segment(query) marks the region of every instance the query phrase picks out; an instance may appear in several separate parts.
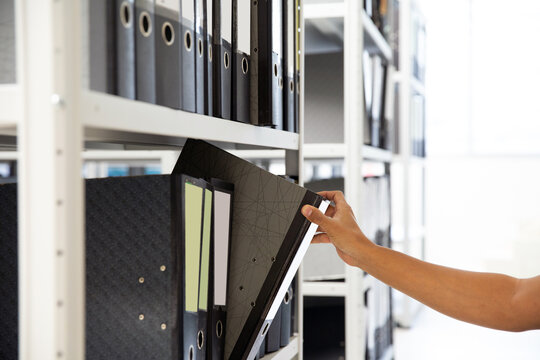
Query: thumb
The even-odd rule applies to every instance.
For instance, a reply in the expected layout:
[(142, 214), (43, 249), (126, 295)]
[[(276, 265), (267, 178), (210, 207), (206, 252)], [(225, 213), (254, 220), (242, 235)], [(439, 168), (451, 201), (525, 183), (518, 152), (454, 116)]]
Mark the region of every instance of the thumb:
[(302, 209), (302, 214), (310, 221), (326, 229), (326, 227), (330, 221), (331, 219), (322, 213), (319, 209), (309, 205), (305, 205)]

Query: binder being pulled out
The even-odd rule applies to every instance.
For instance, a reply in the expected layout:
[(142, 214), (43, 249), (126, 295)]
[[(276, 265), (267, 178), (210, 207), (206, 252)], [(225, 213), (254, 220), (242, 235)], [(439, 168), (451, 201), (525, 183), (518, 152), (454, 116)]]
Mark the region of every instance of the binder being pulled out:
[(300, 212), (302, 205), (309, 204), (315, 206), (324, 212), (329, 203), (318, 195), (261, 169), (250, 163), (203, 141), (188, 139), (172, 173), (187, 173), (194, 177), (215, 178), (234, 184), (234, 196), (227, 293), (227, 313), (225, 347), (225, 359), (253, 359), (256, 355), (273, 318), (274, 318), (316, 230), (317, 226), (309, 222)]

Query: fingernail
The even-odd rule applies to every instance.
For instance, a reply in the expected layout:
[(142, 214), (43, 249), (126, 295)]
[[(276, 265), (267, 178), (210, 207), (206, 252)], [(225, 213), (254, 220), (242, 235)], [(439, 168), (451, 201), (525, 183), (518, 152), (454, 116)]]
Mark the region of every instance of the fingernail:
[(305, 217), (309, 217), (312, 213), (312, 209), (308, 206), (305, 206), (302, 208), (302, 212)]

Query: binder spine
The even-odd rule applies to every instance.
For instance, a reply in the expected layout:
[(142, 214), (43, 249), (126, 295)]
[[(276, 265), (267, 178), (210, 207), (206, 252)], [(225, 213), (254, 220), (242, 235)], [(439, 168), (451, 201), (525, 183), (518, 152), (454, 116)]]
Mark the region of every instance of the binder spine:
[(195, 45), (195, 85), (196, 89), (195, 100), (195, 111), (200, 114), (204, 114), (205, 110), (205, 57), (206, 51), (205, 42), (204, 8), (206, 0), (195, 0)]
[(116, 0), (116, 17), (117, 41), (118, 95), (131, 99), (135, 99), (135, 72), (135, 21), (134, 0)]
[(220, 35), (222, 39), (221, 47), (220, 66), (221, 71), (220, 75), (221, 79), (220, 94), (220, 116), (225, 119), (232, 119), (231, 109), (232, 101), (231, 95), (232, 87), (232, 0), (222, 0), (220, 12), (221, 19), (220, 23), (221, 27)]
[(250, 0), (233, 0), (233, 53), (232, 84), (232, 92), (233, 96), (232, 103), (232, 119), (245, 123), (249, 123), (250, 116), (249, 109), (250, 102), (249, 98), (250, 94), (249, 54), (250, 50), (250, 15)]
[(181, 43), (181, 83), (182, 109), (186, 111), (195, 112), (196, 108), (195, 81), (195, 65), (196, 51), (194, 28), (195, 30), (195, 17), (194, 0), (181, 0)]
[(93, 90), (111, 94), (117, 94), (117, 78), (116, 47), (116, 25), (115, 2), (107, 0), (94, 0), (89, 2), (89, 32), (90, 42), (89, 46), (90, 80), (90, 89)]
[(15, 0), (5, 0), (0, 3), (0, 34), (2, 34), (0, 37), (0, 84), (11, 84), (16, 83), (16, 45), (15, 22)]
[(213, 116), (213, 74), (214, 74), (213, 67), (213, 25), (214, 27), (213, 18), (213, 0), (204, 0), (204, 9), (203, 24), (205, 40), (204, 64), (205, 68), (204, 73), (204, 81), (205, 85), (204, 92), (204, 112), (206, 115)]
[(156, 56), (155, 51), (155, 31), (154, 0), (136, 0), (135, 5), (136, 44), (135, 42), (136, 55), (135, 59), (136, 65), (136, 99), (155, 104), (156, 100), (155, 87), (156, 89), (155, 78), (155, 60)]
[(271, 38), (272, 50), (272, 77), (271, 85), (272, 117), (272, 127), (283, 130), (283, 90), (284, 86), (283, 71), (283, 62), (282, 39), (283, 30), (282, 13), (282, 0), (273, 0), (270, 2), (271, 10), (271, 17), (270, 21), (271, 27), (268, 34)]
[(284, 26), (283, 41), (283, 49), (285, 64), (283, 73), (284, 78), (283, 85), (283, 126), (286, 131), (295, 132), (295, 101), (294, 68), (295, 66), (294, 61), (295, 57), (294, 52), (294, 37), (295, 33), (294, 22), (294, 0), (283, 0), (283, 22)]

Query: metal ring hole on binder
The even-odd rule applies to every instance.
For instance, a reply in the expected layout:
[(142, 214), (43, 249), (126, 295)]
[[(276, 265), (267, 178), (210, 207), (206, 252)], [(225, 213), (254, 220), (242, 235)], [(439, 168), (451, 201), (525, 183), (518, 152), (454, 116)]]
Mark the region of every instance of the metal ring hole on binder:
[(279, 77), (278, 84), (280, 89), (283, 89), (283, 78), (281, 77)]
[(139, 26), (141, 34), (145, 37), (149, 37), (151, 35), (152, 31), (152, 25), (150, 16), (148, 12), (144, 11), (140, 14), (139, 21)]
[(193, 346), (190, 346), (189, 351), (189, 360), (193, 360), (194, 358), (194, 350)]
[(287, 304), (289, 303), (291, 298), (290, 292), (288, 289), (287, 291), (284, 298), (284, 303)]
[(126, 1), (125, 1), (121, 3), (120, 12), (120, 19), (123, 26), (127, 28), (131, 27), (132, 16), (131, 15), (131, 8), (130, 4)]
[(209, 45), (208, 48), (208, 57), (210, 62), (212, 62), (212, 45)]
[(174, 43), (175, 37), (174, 29), (170, 22), (165, 22), (162, 27), (162, 37), (166, 45), (170, 46)]
[(278, 76), (278, 71), (277, 64), (274, 64), (274, 76), (278, 77), (276, 76)]
[(225, 52), (224, 55), (224, 65), (226, 69), (228, 69), (230, 64), (230, 61), (228, 52)]
[(247, 58), (243, 57), (245, 58), (242, 58), (242, 72), (245, 74), (247, 74), (248, 70), (248, 62)]
[(197, 335), (197, 346), (199, 350), (201, 350), (204, 344), (204, 334), (202, 330), (199, 330), (198, 334)]
[(271, 323), (266, 323), (266, 324), (261, 334), (261, 336), (265, 336), (269, 328), (270, 324)]
[(294, 91), (294, 82), (291, 80), (289, 83), (289, 88), (291, 93), (295, 92)]
[(198, 53), (201, 58), (203, 55), (203, 43), (202, 39), (199, 39), (198, 42)]
[(223, 324), (221, 320), (217, 320), (219, 321), (216, 324), (216, 334), (218, 338), (222, 338), (221, 337), (223, 334)]
[(192, 47), (192, 36), (190, 31), (186, 31), (184, 37), (184, 42), (185, 46), (188, 51), (191, 51)]

